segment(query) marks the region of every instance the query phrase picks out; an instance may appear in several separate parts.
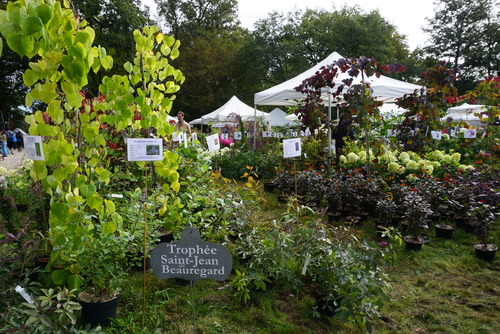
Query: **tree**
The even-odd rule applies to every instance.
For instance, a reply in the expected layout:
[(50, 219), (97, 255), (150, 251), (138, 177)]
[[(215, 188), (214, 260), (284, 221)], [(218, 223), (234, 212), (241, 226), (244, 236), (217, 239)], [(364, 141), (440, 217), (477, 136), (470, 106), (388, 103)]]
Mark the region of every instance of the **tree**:
[(492, 71), (498, 71), (499, 55), (499, 44), (498, 20), (493, 0), (480, 0), (472, 2), (465, 0), (439, 0), (435, 3), (436, 9), (434, 18), (428, 18), (429, 26), (423, 29), (430, 37), (430, 45), (425, 48), (426, 52), (440, 59), (445, 59), (451, 62), (453, 67), (461, 67), (462, 79), (457, 83), (463, 86), (461, 91), (473, 87), (470, 83), (482, 77), (492, 75)]
[(241, 96), (241, 66), (238, 60), (237, 55), (242, 43), (245, 31), (238, 27), (237, 12), (237, 0), (156, 0), (160, 16), (164, 20), (166, 31), (181, 41), (182, 58), (177, 59), (174, 63), (187, 76), (182, 91), (177, 95), (176, 108), (185, 112), (188, 120), (196, 118), (219, 107), (235, 94)]
[[(133, 36), (133, 31), (144, 26), (151, 24), (148, 11), (140, 8), (140, 0), (110, 0), (106, 1), (94, 0), (71, 0), (74, 7), (81, 16), (95, 30), (95, 43), (107, 49), (109, 54), (113, 57), (114, 63), (112, 73), (124, 74), (123, 64), (134, 57), (135, 53), (135, 44)], [(96, 96), (98, 85), (104, 75), (111, 75), (110, 71), (103, 71), (92, 75), (89, 79), (89, 87), (87, 87), (92, 96)]]
[(286, 14), (275, 12), (271, 13), (268, 18), (258, 21), (255, 25), (255, 30), (252, 34), (254, 40), (249, 42), (244, 48), (248, 48), (247, 54), (252, 54), (252, 58), (247, 60), (246, 67), (253, 72), (263, 76), (261, 80), (264, 88), (287, 80), (328, 56), (331, 52), (336, 51), (348, 58), (363, 56), (377, 59), (378, 64), (404, 62), (408, 56), (408, 48), (405, 42), (405, 37), (397, 32), (397, 29), (383, 18), (377, 10), (366, 14), (357, 7), (345, 7), (337, 11), (318, 10), (296, 11)]
[(188, 40), (190, 41), (206, 33), (209, 35), (213, 32), (219, 32), (227, 30), (231, 30), (238, 24), (237, 15), (237, 0), (155, 0), (160, 16), (164, 18), (167, 31), (178, 39), (185, 40), (184, 45)]

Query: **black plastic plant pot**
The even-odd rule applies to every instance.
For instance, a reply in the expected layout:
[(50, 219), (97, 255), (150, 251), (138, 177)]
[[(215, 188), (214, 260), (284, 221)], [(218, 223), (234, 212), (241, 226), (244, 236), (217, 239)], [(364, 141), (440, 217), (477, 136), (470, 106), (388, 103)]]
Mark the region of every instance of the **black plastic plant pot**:
[(477, 257), (483, 260), (488, 262), (492, 262), (495, 258), (498, 247), (496, 245), (490, 244), (475, 244), (474, 246), (475, 252)]
[(84, 326), (88, 324), (92, 327), (96, 327), (99, 325), (103, 327), (107, 327), (111, 324), (111, 319), (116, 318), (118, 302), (119, 302), (120, 296), (118, 296), (111, 300), (104, 302), (97, 302), (97, 303), (80, 300), (80, 303), (82, 307), (81, 312), (81, 321)]
[(436, 236), (440, 238), (447, 239), (451, 239), (454, 230), (453, 226), (444, 224), (439, 224), (435, 226)]

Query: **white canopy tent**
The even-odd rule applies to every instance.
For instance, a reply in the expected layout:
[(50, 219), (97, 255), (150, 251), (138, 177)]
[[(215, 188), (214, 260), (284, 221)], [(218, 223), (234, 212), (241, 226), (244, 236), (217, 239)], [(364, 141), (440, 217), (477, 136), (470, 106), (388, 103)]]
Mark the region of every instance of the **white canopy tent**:
[[(330, 65), (335, 61), (345, 58), (336, 52), (333, 52), (326, 58), (314, 66), (291, 79), (280, 84), (263, 91), (259, 92), (254, 95), (254, 105), (283, 105), (292, 106), (297, 104), (297, 100), (301, 100), (305, 97), (302, 93), (295, 91), (295, 87), (299, 86), (304, 80), (311, 77), (323, 67)], [(368, 82), (373, 90), (373, 96), (380, 101), (389, 102), (394, 102), (396, 98), (402, 97), (403, 95), (411, 93), (418, 89), (422, 88), (421, 86), (394, 79), (382, 75), (379, 77), (373, 77), (365, 78), (365, 82)], [(328, 119), (331, 123), (331, 109), (332, 105), (331, 96), (331, 92), (336, 90), (338, 86), (343, 84), (342, 80), (350, 78), (348, 74), (339, 71), (337, 76), (334, 80), (335, 86), (332, 90), (328, 87), (323, 89), (322, 98), (328, 106)], [(332, 134), (329, 126), (328, 137), (329, 156), (331, 156), (331, 140)], [(361, 76), (353, 79), (353, 84), (361, 83)]]
[(291, 120), (287, 118), (288, 114), (278, 108), (274, 108), (269, 114), (270, 118), (269, 123), (270, 126), (277, 126), (296, 125), (300, 123), (296, 117), (295, 120)]
[(234, 95), (231, 99), (222, 106), (214, 111), (201, 117), (201, 123), (206, 124), (209, 122), (223, 122), (229, 119), (231, 114), (235, 114), (241, 117), (241, 120), (244, 121), (254, 120), (256, 116), (258, 118), (269, 119), (269, 114), (255, 109), (247, 105), (241, 101)]
[[(254, 105), (283, 105), (292, 106), (297, 104), (297, 100), (303, 99), (304, 95), (302, 93), (295, 91), (295, 87), (299, 86), (305, 79), (309, 78), (319, 71), (321, 67), (330, 65), (335, 61), (344, 58), (335, 51), (325, 59), (314, 66), (291, 79), (268, 89), (254, 94)], [(394, 79), (381, 75), (379, 78), (375, 77), (366, 78), (365, 80), (370, 83), (374, 95), (379, 100), (387, 102), (394, 102), (396, 98), (401, 97), (405, 94), (411, 93), (416, 89), (420, 89), (421, 86)], [(339, 72), (337, 78), (335, 78), (336, 87), (333, 88), (335, 91), (337, 86), (341, 85), (343, 80), (348, 78), (348, 74)], [(325, 88), (322, 98), (328, 104), (328, 94), (329, 88)], [(353, 84), (361, 82), (361, 77), (354, 78)]]
[(481, 122), (481, 118), (473, 114), (478, 113), (482, 111), (486, 111), (487, 106), (483, 105), (473, 105), (465, 103), (461, 105), (454, 107), (448, 109), (446, 115), (440, 120), (444, 121), (450, 117), (455, 121), (464, 121), (472, 125), (480, 126)]

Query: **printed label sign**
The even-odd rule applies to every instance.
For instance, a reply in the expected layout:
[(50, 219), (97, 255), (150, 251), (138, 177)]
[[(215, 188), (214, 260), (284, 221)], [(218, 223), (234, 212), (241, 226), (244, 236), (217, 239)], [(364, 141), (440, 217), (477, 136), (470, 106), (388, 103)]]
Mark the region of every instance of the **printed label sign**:
[(26, 136), (26, 134), (23, 138), (26, 155), (29, 159), (36, 160), (41, 160), (41, 161), (45, 160), (44, 155), (42, 144), (42, 137), (40, 136)]
[(285, 158), (300, 157), (301, 155), (301, 142), (300, 138), (294, 138), (292, 139), (287, 139), (283, 140), (283, 157)]
[(126, 142), (127, 144), (127, 155), (128, 161), (159, 161), (163, 160), (163, 139), (128, 138)]
[(442, 136), (442, 132), (440, 131), (431, 131), (431, 135), (433, 139), (440, 140), (441, 140)]
[(216, 134), (208, 136), (207, 135), (206, 139), (209, 151), (214, 151), (220, 149), (220, 147), (219, 136)]
[(170, 243), (161, 243), (152, 250), (151, 255), (151, 266), (156, 276), (161, 279), (178, 278), (195, 282), (204, 279), (214, 279), (219, 281), (223, 281), (230, 275), (232, 268), (232, 257), (228, 249), (222, 245), (205, 242), (200, 239), (200, 233), (196, 228), (189, 227), (183, 230), (181, 240)]
[(464, 138), (476, 138), (476, 130), (474, 129), (466, 129), (464, 133)]

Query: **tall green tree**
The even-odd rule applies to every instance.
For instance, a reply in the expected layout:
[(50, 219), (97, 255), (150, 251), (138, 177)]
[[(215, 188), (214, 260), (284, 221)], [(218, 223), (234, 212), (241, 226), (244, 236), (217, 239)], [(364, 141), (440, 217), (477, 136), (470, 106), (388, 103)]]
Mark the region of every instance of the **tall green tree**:
[(180, 40), (182, 56), (175, 60), (175, 64), (184, 74), (186, 78), (183, 89), (176, 97), (176, 109), (185, 111), (187, 121), (197, 118), (219, 107), (235, 94), (240, 98), (242, 93), (241, 68), (237, 55), (243, 41), (245, 31), (239, 27), (239, 23), (237, 19), (237, 0), (155, 0), (166, 32)]
[(88, 89), (94, 96), (98, 89), (98, 85), (104, 75), (117, 74), (124, 74), (123, 64), (134, 57), (135, 53), (135, 44), (133, 34), (133, 30), (152, 24), (149, 16), (148, 9), (141, 9), (141, 0), (70, 0), (76, 12), (94, 28), (96, 36), (95, 39), (95, 44), (106, 48), (114, 60), (114, 65), (112, 70), (92, 75), (89, 79), (89, 85)]
[(498, 68), (500, 54), (498, 9), (495, 5), (496, 0), (479, 0), (475, 1), (459, 0), (436, 0), (435, 5), (435, 16), (427, 19), (429, 25), (422, 30), (430, 35), (430, 45), (425, 48), (426, 52), (435, 57), (449, 60), (456, 67), (460, 67), (462, 72), (462, 78), (458, 83), (461, 87), (461, 92), (474, 86), (474, 81), (483, 77), (493, 75)]
[(363, 56), (376, 59), (379, 64), (402, 62), (408, 59), (409, 51), (405, 40), (405, 36), (398, 33), (397, 28), (384, 19), (377, 10), (367, 14), (357, 7), (344, 7), (336, 11), (316, 10), (296, 11), (286, 14), (275, 12), (271, 13), (267, 18), (256, 22), (255, 29), (252, 33), (253, 40), (246, 44), (246, 66), (252, 74), (257, 74), (264, 88), (284, 81), (296, 75), (324, 58), (334, 51), (347, 58)]

